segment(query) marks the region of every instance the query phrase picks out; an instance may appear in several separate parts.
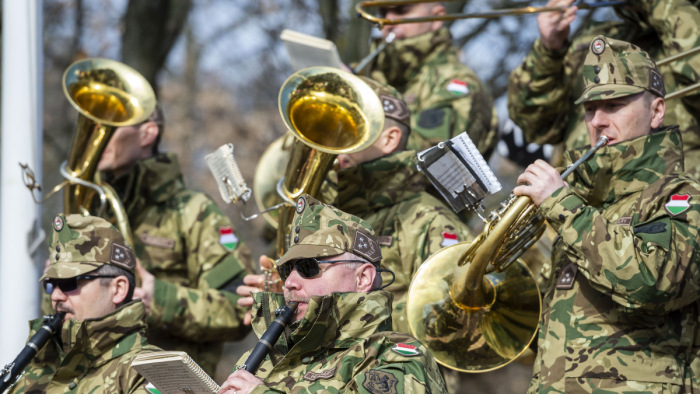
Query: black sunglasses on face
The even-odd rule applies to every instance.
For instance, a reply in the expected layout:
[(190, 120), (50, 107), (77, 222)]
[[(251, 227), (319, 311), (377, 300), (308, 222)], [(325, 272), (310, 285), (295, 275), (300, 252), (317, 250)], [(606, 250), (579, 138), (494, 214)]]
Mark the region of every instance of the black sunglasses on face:
[(360, 260), (344, 260), (324, 261), (320, 261), (315, 258), (304, 258), (302, 259), (294, 260), (277, 267), (278, 272), (283, 283), (295, 268), (301, 277), (307, 279), (313, 278), (322, 272), (321, 268), (318, 264), (325, 263), (331, 264), (342, 263), (366, 263), (366, 261)]
[(80, 275), (72, 278), (60, 279), (46, 279), (43, 283), (46, 294), (52, 294), (53, 290), (57, 287), (64, 293), (72, 291), (77, 289), (80, 280), (91, 280), (101, 278), (117, 278), (113, 275)]

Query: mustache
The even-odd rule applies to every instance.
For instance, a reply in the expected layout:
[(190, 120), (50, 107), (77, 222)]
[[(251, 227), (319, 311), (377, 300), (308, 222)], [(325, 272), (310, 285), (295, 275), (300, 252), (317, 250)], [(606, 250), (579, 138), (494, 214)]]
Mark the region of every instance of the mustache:
[(63, 312), (68, 313), (75, 314), (74, 309), (69, 306), (65, 305), (65, 303), (61, 302), (57, 302), (54, 308), (55, 312)]

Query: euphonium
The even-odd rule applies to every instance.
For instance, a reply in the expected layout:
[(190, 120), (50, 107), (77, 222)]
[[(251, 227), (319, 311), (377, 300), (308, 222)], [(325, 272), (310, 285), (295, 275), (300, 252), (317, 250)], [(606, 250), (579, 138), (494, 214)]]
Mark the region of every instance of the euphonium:
[[(442, 249), (425, 261), (419, 268), (409, 288), (406, 308), (411, 332), (429, 349), (438, 362), (450, 368), (466, 372), (485, 372), (499, 368), (511, 362), (526, 350), (535, 335), (541, 309), (541, 297), (533, 274), (519, 256), (540, 237), (545, 228), (544, 220), (528, 196), (515, 197), (511, 195), (489, 218), (482, 233), (475, 241), (456, 244)], [(561, 175), (563, 179), (609, 140), (605, 137), (601, 137), (597, 144)]]
[[(97, 58), (89, 58), (74, 63), (65, 70), (63, 77), (63, 90), (70, 103), (78, 112), (77, 125), (68, 159), (61, 167), (61, 173), (66, 179), (49, 193), (44, 200), (63, 188), (64, 213), (77, 213), (103, 216), (105, 202), (109, 202), (115, 217), (116, 224), (128, 243), (133, 246), (133, 239), (125, 211), (117, 195), (110, 186), (95, 179), (97, 165), (108, 142), (117, 127), (135, 125), (141, 123), (149, 117), (155, 108), (156, 100), (153, 90), (145, 78), (129, 66), (113, 60)], [(32, 190), (37, 187), (33, 182), (33, 173), (23, 166), (27, 185)], [(95, 196), (99, 197), (99, 202), (95, 201)], [(94, 208), (98, 203), (100, 208)]]
[[(326, 177), (336, 155), (358, 152), (370, 146), (375, 142), (382, 130), (384, 119), (383, 107), (373, 90), (363, 81), (350, 73), (335, 68), (325, 67), (311, 67), (299, 71), (289, 77), (284, 83), (279, 92), (279, 110), (292, 138), (285, 137), (291, 146), (284, 176), (276, 185), (276, 194), (280, 199), (289, 203), (278, 212), (277, 235), (277, 252), (279, 257), (287, 250), (289, 229), (297, 199), (303, 192), (316, 197), (322, 183)], [(276, 180), (270, 173), (256, 170), (256, 179), (254, 186), (259, 185), (258, 178), (263, 177)], [(264, 191), (255, 190), (256, 200), (264, 199)], [(264, 164), (267, 151), (258, 167)], [(261, 206), (261, 210), (269, 207)]]

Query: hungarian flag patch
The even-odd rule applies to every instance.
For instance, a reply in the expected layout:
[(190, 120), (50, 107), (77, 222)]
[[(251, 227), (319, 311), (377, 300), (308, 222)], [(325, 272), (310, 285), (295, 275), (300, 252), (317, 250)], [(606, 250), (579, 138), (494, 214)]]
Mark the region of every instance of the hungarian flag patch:
[(219, 242), (223, 247), (230, 251), (234, 250), (236, 247), (239, 239), (235, 235), (231, 226), (223, 226), (225, 227), (220, 227), (219, 231), (220, 235)]
[(468, 86), (466, 82), (459, 80), (456, 79), (452, 79), (448, 84), (446, 88), (448, 91), (455, 95), (467, 95), (469, 92)]
[(444, 231), (441, 233), (442, 237), (441, 247), (445, 247), (453, 245), (458, 243), (459, 242), (458, 237), (456, 233), (452, 233), (447, 231)]
[(669, 201), (665, 205), (666, 209), (670, 214), (675, 216), (684, 212), (690, 208), (689, 200), (691, 199), (691, 195), (683, 195), (675, 194), (670, 197)]
[(416, 346), (406, 344), (402, 343), (398, 343), (391, 350), (401, 355), (406, 356), (413, 356), (420, 355), (421, 353), (417, 348)]

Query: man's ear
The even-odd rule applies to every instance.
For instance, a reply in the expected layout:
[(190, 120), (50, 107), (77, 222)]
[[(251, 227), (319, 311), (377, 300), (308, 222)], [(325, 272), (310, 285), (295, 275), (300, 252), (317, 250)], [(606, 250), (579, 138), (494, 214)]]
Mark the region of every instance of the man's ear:
[(396, 126), (392, 126), (384, 130), (380, 136), (381, 142), (381, 146), (379, 147), (383, 155), (387, 155), (396, 151), (400, 143), (402, 134), (400, 128)]
[[(430, 13), (431, 16), (445, 15), (446, 11), (443, 5), (438, 3), (431, 6)], [(444, 22), (442, 21), (435, 21), (431, 22), (431, 31), (435, 31), (439, 29), (443, 26)]]
[(366, 263), (356, 269), (357, 277), (357, 292), (362, 293), (367, 293), (371, 291), (376, 275), (378, 274), (375, 267), (370, 263)]
[(155, 142), (159, 134), (159, 127), (154, 121), (149, 121), (142, 124), (139, 129), (140, 135), (140, 139), (141, 147), (150, 149)]
[(662, 123), (665, 116), (665, 102), (663, 98), (659, 97), (655, 97), (652, 101), (651, 106), (652, 115), (651, 124), (651, 130), (656, 129), (660, 127)]
[(109, 288), (111, 292), (112, 296), (112, 301), (115, 306), (122, 304), (125, 300), (128, 294), (129, 290), (129, 282), (126, 276), (120, 275), (113, 279), (112, 280)]

